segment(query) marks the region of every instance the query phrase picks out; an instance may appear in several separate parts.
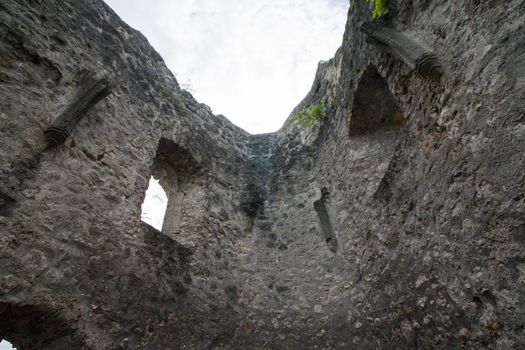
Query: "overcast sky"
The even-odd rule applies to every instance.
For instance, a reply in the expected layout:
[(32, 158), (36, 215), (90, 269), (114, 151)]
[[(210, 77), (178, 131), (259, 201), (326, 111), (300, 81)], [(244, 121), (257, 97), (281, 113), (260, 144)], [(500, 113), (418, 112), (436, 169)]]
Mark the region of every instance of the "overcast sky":
[(310, 89), (318, 61), (330, 59), (341, 44), (349, 0), (105, 0), (119, 16), (133, 27), (141, 31), (160, 54), (182, 85), (190, 82), (192, 93), (197, 100), (210, 106), (215, 114), (223, 114), (234, 123), (253, 134), (278, 130), (290, 112), (302, 99)]

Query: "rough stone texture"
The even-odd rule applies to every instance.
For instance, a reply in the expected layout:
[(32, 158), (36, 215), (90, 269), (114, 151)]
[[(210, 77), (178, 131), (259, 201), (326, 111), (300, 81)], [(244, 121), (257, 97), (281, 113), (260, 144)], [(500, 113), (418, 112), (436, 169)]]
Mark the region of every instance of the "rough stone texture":
[[(23, 349), (258, 349), (439, 348), (516, 349), (525, 347), (525, 217), (524, 213), (525, 85), (525, 4), (520, 0), (497, 2), (435, 0), (392, 3), (387, 24), (436, 54), (446, 70), (440, 81), (426, 80), (401, 62), (368, 43), (359, 26), (371, 18), (364, 5), (351, 6), (343, 44), (333, 59), (320, 65), (310, 92), (296, 109), (327, 99), (328, 121), (305, 131), (287, 121), (280, 132), (251, 136), (197, 102), (179, 86), (160, 58), (141, 34), (127, 26), (100, 0), (76, 2), (7, 0), (0, 3), (0, 229), (0, 335)], [(159, 159), (173, 166), (181, 195), (176, 231), (162, 233), (140, 222), (140, 208), (150, 175), (157, 170)], [(45, 151), (44, 131), (70, 101), (84, 73), (104, 73), (114, 92), (88, 111), (64, 145)], [(323, 232), (320, 215), (332, 228)], [(322, 203), (321, 215), (313, 206)], [(335, 236), (327, 242), (326, 231)]]

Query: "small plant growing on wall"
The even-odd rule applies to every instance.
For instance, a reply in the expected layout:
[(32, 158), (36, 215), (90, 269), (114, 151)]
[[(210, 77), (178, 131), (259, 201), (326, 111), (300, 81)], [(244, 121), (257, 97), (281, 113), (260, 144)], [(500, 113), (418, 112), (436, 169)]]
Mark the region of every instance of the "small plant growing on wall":
[(180, 84), (181, 88), (187, 91), (192, 94), (196, 93), (195, 92), (195, 91), (192, 84), (191, 80), (187, 80), (186, 82)]
[(383, 16), (389, 12), (389, 9), (387, 5), (388, 1), (389, 0), (364, 0), (368, 3), (372, 4), (374, 8), (372, 14), (373, 18), (378, 18)]
[[(389, 11), (388, 5), (387, 5), (389, 0), (361, 0), (365, 2), (365, 3), (372, 4), (373, 8), (372, 12), (372, 16), (377, 19), (387, 14)], [(357, 8), (358, 5), (356, 1), (354, 1), (354, 8)]]
[(325, 100), (322, 100), (318, 103), (313, 105), (308, 108), (304, 107), (300, 110), (298, 114), (293, 117), (292, 122), (299, 125), (304, 128), (309, 128), (313, 126), (318, 122), (323, 122), (327, 117), (327, 111), (326, 104)]

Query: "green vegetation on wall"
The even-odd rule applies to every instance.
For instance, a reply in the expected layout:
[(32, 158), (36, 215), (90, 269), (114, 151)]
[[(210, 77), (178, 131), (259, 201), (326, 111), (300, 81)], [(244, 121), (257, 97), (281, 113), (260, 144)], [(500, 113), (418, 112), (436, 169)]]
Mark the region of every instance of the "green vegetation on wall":
[(389, 9), (387, 5), (388, 1), (389, 0), (363, 0), (367, 3), (372, 4), (374, 8), (373, 9), (372, 16), (375, 18), (379, 18), (383, 16), (389, 12)]
[(299, 113), (292, 118), (292, 122), (299, 125), (304, 128), (309, 128), (313, 126), (318, 122), (321, 122), (327, 119), (327, 111), (326, 104), (325, 100), (322, 100), (318, 103), (313, 105), (309, 108), (303, 107), (299, 112)]

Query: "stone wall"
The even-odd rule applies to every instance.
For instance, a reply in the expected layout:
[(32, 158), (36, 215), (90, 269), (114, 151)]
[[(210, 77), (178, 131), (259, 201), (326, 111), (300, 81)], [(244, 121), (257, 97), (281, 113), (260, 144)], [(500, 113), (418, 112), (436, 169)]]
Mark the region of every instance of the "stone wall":
[[(25, 349), (224, 349), (469, 348), (504, 349), (525, 347), (524, 164), (524, 3), (429, 1), (393, 3), (390, 15), (381, 23), (435, 54), (445, 70), (440, 79), (425, 78), (370, 39), (359, 29), (371, 17), (364, 5), (351, 6), (343, 44), (332, 60), (320, 64), (311, 90), (295, 111), (325, 99), (328, 105), (328, 121), (305, 130), (289, 121), (274, 134), (250, 135), (196, 101), (182, 89), (143, 36), (122, 22), (103, 2), (19, 1), (0, 3), (0, 90), (3, 97), (0, 119), (0, 336)], [(176, 229), (162, 233), (140, 221), (140, 207), (149, 178), (161, 161), (173, 168), (180, 183)], [(87, 75), (106, 77), (113, 92), (88, 111), (63, 146), (45, 149), (44, 131), (67, 106)]]

